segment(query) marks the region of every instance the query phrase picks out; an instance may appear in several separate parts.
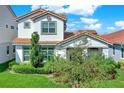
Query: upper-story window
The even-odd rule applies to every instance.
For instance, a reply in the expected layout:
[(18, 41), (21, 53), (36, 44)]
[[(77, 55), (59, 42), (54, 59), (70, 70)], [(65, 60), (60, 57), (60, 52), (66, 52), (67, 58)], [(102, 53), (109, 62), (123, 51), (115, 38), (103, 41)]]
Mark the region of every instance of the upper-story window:
[(42, 22), (42, 34), (56, 34), (57, 24), (56, 26), (56, 21), (44, 21), (46, 22)]
[(11, 29), (14, 29), (14, 26), (11, 26)]
[(31, 27), (31, 26), (30, 22), (24, 22), (24, 29), (30, 29)]

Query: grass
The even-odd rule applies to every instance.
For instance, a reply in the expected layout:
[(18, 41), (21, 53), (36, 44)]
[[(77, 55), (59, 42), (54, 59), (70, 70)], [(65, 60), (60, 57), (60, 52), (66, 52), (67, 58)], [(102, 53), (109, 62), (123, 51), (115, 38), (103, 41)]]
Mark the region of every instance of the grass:
[(11, 72), (7, 71), (8, 65), (9, 62), (1, 64), (0, 65), (0, 88), (63, 88), (70, 87), (66, 84), (62, 84), (54, 82), (48, 79), (47, 76), (41, 75), (25, 74), (19, 74), (9, 73)]
[(38, 75), (24, 74), (14, 74), (10, 73), (7, 71), (0, 73), (0, 88), (65, 88), (69, 86), (67, 85), (56, 83), (50, 80), (45, 76), (41, 75), (42, 76)]

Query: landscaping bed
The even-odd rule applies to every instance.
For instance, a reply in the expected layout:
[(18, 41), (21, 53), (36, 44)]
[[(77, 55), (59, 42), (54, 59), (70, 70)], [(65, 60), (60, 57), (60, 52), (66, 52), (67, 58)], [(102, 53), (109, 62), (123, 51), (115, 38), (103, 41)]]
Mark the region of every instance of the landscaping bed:
[[(115, 62), (113, 65), (113, 60), (109, 59), (106, 59), (103, 57), (100, 58), (96, 57), (95, 58), (87, 60), (85, 64), (72, 64), (70, 61), (68, 64), (68, 61), (60, 58), (56, 58), (53, 60), (49, 61), (46, 63), (45, 63), (43, 67), (40, 67), (36, 68), (32, 66), (30, 62), (17, 64), (16, 62), (15, 64), (15, 60), (8, 61), (7, 63), (0, 64), (0, 87), (3, 88), (66, 88), (73, 87), (100, 88), (123, 88), (124, 86), (124, 71), (123, 71), (120, 69), (115, 69)], [(85, 81), (80, 81), (80, 83), (74, 84), (72, 83), (73, 79), (76, 80), (83, 80)], [(113, 79), (111, 76), (113, 77), (114, 76), (109, 72), (111, 71), (115, 70), (114, 69), (116, 70), (116, 74)], [(103, 75), (111, 75), (106, 77), (105, 79)], [(69, 71), (73, 71), (71, 73), (67, 72)], [(123, 66), (121, 62), (121, 67)], [(99, 71), (103, 71), (104, 72), (99, 72)], [(71, 77), (68, 75), (72, 75)], [(97, 76), (101, 75), (100, 76), (100, 77)]]

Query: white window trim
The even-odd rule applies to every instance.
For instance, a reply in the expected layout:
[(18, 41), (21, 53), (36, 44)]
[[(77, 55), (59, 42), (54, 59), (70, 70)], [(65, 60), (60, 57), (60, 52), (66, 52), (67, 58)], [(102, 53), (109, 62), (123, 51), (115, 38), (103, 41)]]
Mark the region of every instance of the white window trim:
[[(27, 46), (23, 46), (23, 53), (22, 58), (23, 56), (23, 62), (30, 62), (30, 58), (29, 61), (25, 61), (24, 58), (24, 47), (25, 47)], [(29, 48), (31, 47), (29, 46), (28, 46)], [(30, 53), (30, 50), (29, 51)]]
[[(57, 21), (45, 21), (41, 21), (41, 35), (56, 35), (57, 33)], [(49, 22), (55, 22), (55, 33), (50, 33), (49, 30)], [(48, 32), (47, 33), (43, 32), (43, 28), (42, 23), (47, 23), (48, 22)]]
[[(49, 57), (48, 53), (49, 51), (53, 51), (53, 56), (55, 52), (55, 48), (53, 47), (41, 47), (41, 52), (44, 51), (48, 52), (47, 53), (46, 57), (47, 55), (47, 61), (48, 59), (48, 55)], [(42, 48), (46, 48), (46, 50), (42, 50)], [(53, 48), (53, 50), (49, 50), (49, 48)]]

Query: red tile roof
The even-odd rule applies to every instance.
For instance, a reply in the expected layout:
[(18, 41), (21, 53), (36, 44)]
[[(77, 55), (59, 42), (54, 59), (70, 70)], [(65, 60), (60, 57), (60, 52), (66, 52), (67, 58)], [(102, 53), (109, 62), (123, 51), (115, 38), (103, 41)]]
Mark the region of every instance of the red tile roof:
[(77, 32), (82, 33), (83, 32), (87, 32), (97, 35), (97, 34), (96, 30), (80, 30)]
[(61, 18), (65, 20), (66, 20), (66, 16), (63, 14), (57, 13), (50, 11), (42, 9), (38, 9), (33, 11), (32, 11), (26, 14), (22, 15), (18, 17), (16, 17), (17, 22), (18, 21), (26, 17), (31, 16), (31, 17), (33, 20), (40, 16), (41, 15), (46, 13), (50, 13), (60, 17)]
[[(14, 44), (30, 44), (31, 42), (31, 38), (16, 38), (11, 42)], [(60, 42), (61, 41), (41, 41), (38, 43), (43, 44), (56, 44)]]
[(66, 39), (77, 34), (82, 34), (80, 33), (86, 32), (91, 33), (97, 35), (97, 32), (94, 30), (80, 30), (77, 32), (65, 32), (64, 35), (64, 39)]
[(44, 14), (48, 13), (53, 14), (65, 20), (66, 20), (66, 16), (63, 14), (56, 13), (51, 11), (45, 10), (41, 12), (36, 13), (38, 14), (33, 15), (31, 19), (34, 20)]
[[(94, 30), (80, 30), (77, 32), (71, 32), (69, 33), (65, 32), (64, 38), (66, 38), (62, 41), (58, 43), (62, 43), (68, 40), (72, 39), (81, 35), (84, 34), (91, 36), (97, 39), (105, 42), (111, 44), (111, 42), (105, 39), (98, 35), (97, 36), (97, 32)], [(66, 33), (67, 33), (67, 34), (66, 35)]]
[[(98, 35), (97, 34), (95, 30), (80, 30), (77, 32), (65, 32), (64, 35), (64, 40), (60, 41), (41, 41), (38, 43), (43, 44), (59, 44), (71, 39), (72, 39), (81, 35), (84, 34), (91, 36), (99, 40), (110, 43), (112, 43), (102, 37)], [(30, 44), (31, 42), (31, 38), (15, 38), (12, 43), (17, 44)]]
[(112, 33), (100, 36), (103, 38), (106, 40), (107, 40), (115, 44), (124, 44), (124, 30), (119, 30), (119, 31)]

